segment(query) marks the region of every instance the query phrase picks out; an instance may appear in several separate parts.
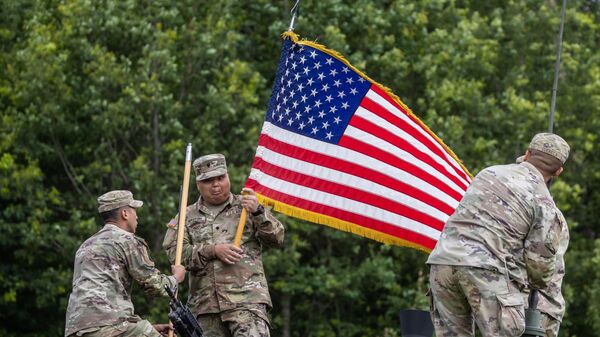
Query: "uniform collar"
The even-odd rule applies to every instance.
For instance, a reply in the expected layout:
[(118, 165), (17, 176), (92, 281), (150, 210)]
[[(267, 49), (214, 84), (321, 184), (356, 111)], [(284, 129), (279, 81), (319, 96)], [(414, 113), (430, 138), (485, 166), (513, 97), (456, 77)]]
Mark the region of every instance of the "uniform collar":
[(522, 165), (527, 168), (537, 176), (544, 184), (546, 183), (542, 174), (536, 167), (528, 162), (525, 161), (521, 163), (518, 165)]
[(134, 235), (134, 234), (119, 227), (115, 224), (114, 223), (107, 222), (104, 227), (103, 229), (111, 230), (126, 233), (130, 235)]

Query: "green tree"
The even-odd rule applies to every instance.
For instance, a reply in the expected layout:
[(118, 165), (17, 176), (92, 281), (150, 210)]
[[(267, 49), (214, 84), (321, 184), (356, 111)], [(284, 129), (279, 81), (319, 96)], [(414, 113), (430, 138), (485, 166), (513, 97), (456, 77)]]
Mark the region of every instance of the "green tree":
[[(140, 213), (140, 234), (148, 240), (160, 269), (168, 271), (167, 261), (160, 247), (165, 224), (177, 211), (185, 143), (192, 142), (195, 155), (219, 151), (228, 157), (234, 190), (239, 190), (246, 179), (270, 93), (280, 49), (279, 35), (287, 29), (289, 1), (156, 1), (25, 0), (0, 2), (0, 252), (4, 258), (0, 268), (0, 334), (4, 336), (61, 336), (75, 250), (81, 242), (100, 227), (94, 198), (111, 189), (128, 188), (147, 203)], [(488, 165), (511, 162), (524, 151), (533, 133), (546, 131), (560, 10), (560, 1), (377, 0), (327, 1), (305, 0), (296, 26), (298, 34), (342, 52), (353, 64), (398, 94), (413, 111), (456, 152), (473, 174)], [(284, 217), (287, 229), (285, 249), (266, 252), (265, 263), (275, 307), (272, 313), (274, 336), (391, 336), (398, 333), (397, 311), (408, 306), (427, 310), (427, 277), (426, 254), (405, 248), (385, 246), (354, 235)], [(590, 281), (598, 272), (598, 227), (600, 196), (600, 161), (597, 156), (600, 103), (600, 14), (598, 1), (576, 0), (568, 3), (555, 128), (573, 147), (564, 175), (551, 187), (557, 203), (567, 216), (572, 237), (567, 259), (565, 290), (568, 306), (561, 336), (592, 336), (600, 327), (599, 283)], [(136, 312), (154, 321), (166, 321), (166, 301), (146, 297), (135, 289)], [(198, 197), (192, 185), (191, 201)]]

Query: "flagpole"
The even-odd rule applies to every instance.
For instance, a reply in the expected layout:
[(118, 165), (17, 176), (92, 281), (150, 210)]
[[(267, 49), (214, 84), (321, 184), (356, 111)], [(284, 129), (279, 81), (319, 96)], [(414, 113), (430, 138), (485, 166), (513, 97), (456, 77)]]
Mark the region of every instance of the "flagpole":
[(549, 123), (549, 132), (553, 132), (554, 119), (556, 99), (558, 85), (559, 71), (561, 59), (561, 53), (563, 36), (564, 26), (566, 7), (566, 0), (563, 0), (561, 12), (561, 16), (559, 34), (557, 45), (556, 60), (554, 72), (554, 79), (552, 91), (551, 106), (550, 110)]
[(289, 32), (294, 31), (296, 18), (299, 14), (299, 10), (300, 2), (302, 0), (297, 0), (292, 8), (290, 12), (292, 16), (288, 30)]
[[(176, 243), (175, 265), (181, 265), (182, 256), (183, 248), (183, 242), (185, 227), (186, 216), (188, 195), (190, 176), (191, 167), (192, 151), (192, 144), (188, 143), (186, 150), (183, 182), (181, 195), (180, 200), (180, 205), (178, 227), (178, 231)], [(173, 337), (173, 330), (169, 330), (168, 336)], [(177, 296), (177, 292), (175, 292), (175, 296)]]
[[(544, 329), (540, 327), (542, 316), (541, 318), (541, 313), (537, 306), (539, 298), (539, 294), (537, 289), (532, 289), (528, 298), (528, 308), (525, 313), (525, 330), (522, 336), (529, 337), (544, 336)], [(554, 117), (559, 73), (561, 54), (566, 6), (566, 0), (563, 0), (561, 12), (559, 35), (557, 42), (556, 62), (555, 64), (551, 103), (549, 119), (549, 132), (553, 133)], [(549, 190), (552, 183), (552, 178), (546, 183)]]

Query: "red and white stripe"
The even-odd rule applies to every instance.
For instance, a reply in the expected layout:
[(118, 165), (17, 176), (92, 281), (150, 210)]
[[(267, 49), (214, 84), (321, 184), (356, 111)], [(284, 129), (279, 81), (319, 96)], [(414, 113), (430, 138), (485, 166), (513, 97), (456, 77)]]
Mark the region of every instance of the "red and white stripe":
[(454, 211), (471, 180), (469, 175), (454, 158), (413, 116), (409, 115), (382, 90), (373, 85), (362, 101), (337, 145), (317, 140), (289, 131), (267, 122), (263, 126), (252, 170), (247, 185), (262, 195), (286, 204), (331, 217), (413, 242), (429, 249), (434, 247), (446, 220)]

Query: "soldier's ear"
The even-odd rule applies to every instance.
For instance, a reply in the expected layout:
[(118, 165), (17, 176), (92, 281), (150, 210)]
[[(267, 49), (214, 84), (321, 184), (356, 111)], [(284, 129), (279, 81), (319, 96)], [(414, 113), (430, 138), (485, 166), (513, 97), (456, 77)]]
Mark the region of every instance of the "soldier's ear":
[(561, 166), (556, 172), (554, 172), (553, 176), (556, 176), (557, 177), (563, 172), (564, 168), (564, 167)]
[(120, 209), (119, 214), (121, 219), (123, 220), (127, 220), (131, 214), (128, 212), (128, 208), (126, 207), (124, 207)]

